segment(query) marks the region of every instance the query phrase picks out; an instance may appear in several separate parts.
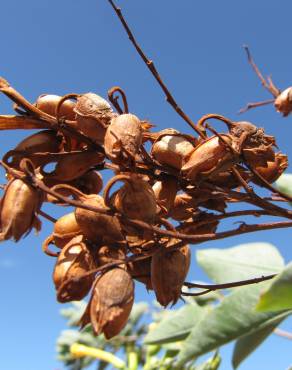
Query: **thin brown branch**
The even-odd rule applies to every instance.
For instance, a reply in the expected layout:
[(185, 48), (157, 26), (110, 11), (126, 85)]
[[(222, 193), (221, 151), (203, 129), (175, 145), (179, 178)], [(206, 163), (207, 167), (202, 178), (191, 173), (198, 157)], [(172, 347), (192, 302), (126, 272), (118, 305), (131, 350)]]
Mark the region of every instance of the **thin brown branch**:
[(42, 210), (41, 209), (38, 211), (38, 215), (39, 214), (46, 219), (51, 222), (55, 223), (58, 220), (56, 219)]
[[(125, 92), (120, 87), (116, 86), (108, 90), (108, 98), (113, 105), (115, 107), (119, 114), (128, 113), (129, 113), (129, 111), (127, 99)], [(119, 97), (120, 96), (115, 96), (114, 97), (115, 93), (119, 93), (121, 96), (123, 101), (124, 109), (121, 108), (118, 101)]]
[(254, 70), (256, 74), (260, 80), (263, 87), (272, 94), (275, 98), (280, 94), (280, 90), (276, 88), (274, 84), (270, 84), (270, 83), (266, 81), (259, 69), (255, 63), (253, 59), (249, 49), (247, 45), (242, 46), (245, 50), (247, 54), (248, 61)]
[(246, 112), (251, 109), (271, 104), (276, 100), (274, 99), (269, 99), (267, 100), (258, 102), (254, 102), (248, 103), (245, 107), (241, 108), (238, 112), (238, 114), (242, 114)]
[(108, 0), (110, 4), (114, 10), (123, 26), (130, 40), (147, 67), (150, 71), (162, 89), (166, 96), (167, 101), (174, 109), (189, 125), (198, 135), (204, 138), (204, 136), (201, 131), (197, 129), (196, 125), (194, 123), (190, 118), (179, 106), (160, 76), (152, 60), (148, 59), (147, 57), (137, 42), (123, 15), (121, 9), (116, 6), (113, 0)]

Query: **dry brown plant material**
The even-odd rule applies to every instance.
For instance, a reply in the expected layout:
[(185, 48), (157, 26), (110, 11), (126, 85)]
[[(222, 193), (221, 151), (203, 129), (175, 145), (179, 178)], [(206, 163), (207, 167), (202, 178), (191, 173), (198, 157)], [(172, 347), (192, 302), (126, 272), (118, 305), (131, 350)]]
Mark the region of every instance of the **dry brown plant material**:
[[(96, 262), (98, 266), (102, 266), (117, 260), (125, 260), (126, 256), (126, 248), (120, 245), (115, 245), (105, 246), (107, 245), (99, 247), (98, 248), (95, 254)], [(120, 265), (119, 268), (124, 268), (125, 270), (125, 265)]]
[[(277, 153), (276, 152), (274, 161), (268, 161), (266, 166), (264, 167), (255, 167), (256, 171), (267, 181), (270, 183), (274, 183), (287, 168), (288, 166), (288, 157), (285, 155), (281, 153)], [(253, 181), (260, 186), (262, 185), (261, 181), (255, 178)]]
[[(62, 98), (61, 96), (49, 94), (42, 94), (44, 95), (40, 95), (35, 104), (36, 107), (42, 111), (52, 116), (56, 117), (56, 110), (58, 105)], [(75, 118), (75, 113), (74, 111), (75, 103), (70, 100), (67, 100), (61, 105), (59, 115), (64, 118), (68, 120), (74, 120)]]
[(59, 302), (68, 302), (74, 300), (81, 300), (87, 295), (94, 281), (94, 275), (83, 275), (87, 272), (95, 267), (94, 259), (91, 252), (87, 246), (83, 236), (79, 235), (71, 240), (61, 251), (61, 252), (57, 259), (53, 274), (53, 279), (57, 292), (57, 298)]
[[(199, 144), (192, 153), (188, 160), (181, 169), (183, 175), (194, 184), (201, 179), (208, 178), (212, 173), (213, 175), (222, 171), (226, 171), (236, 163), (239, 159), (239, 157), (230, 151), (225, 142), (222, 142), (219, 137), (214, 136)], [(231, 146), (235, 144), (234, 143), (231, 136), (224, 134), (220, 136)]]
[(22, 180), (18, 179), (12, 179), (5, 188), (5, 192), (1, 200), (0, 209), (1, 207), (1, 226), (0, 241), (11, 239), (17, 241), (23, 236), (29, 233), (33, 226), (38, 231), (41, 229), (41, 224), (37, 216), (37, 213), (40, 208), (42, 201), (42, 193), (37, 189), (28, 184)]
[(90, 305), (90, 319), (95, 334), (98, 335), (102, 333), (105, 335), (106, 339), (110, 339), (120, 333), (121, 330), (125, 327), (133, 305), (134, 299), (134, 283), (128, 272), (120, 268), (115, 268), (106, 272), (101, 276), (97, 278), (89, 305)]
[(56, 164), (54, 170), (50, 172), (46, 172), (44, 166), (40, 171), (42, 175), (48, 179), (57, 180), (61, 182), (68, 182), (76, 179), (85, 174), (92, 167), (101, 163), (104, 159), (103, 155), (94, 151), (79, 151), (75, 152), (71, 152), (63, 153), (59, 156), (52, 156), (52, 162)]
[(283, 91), (277, 96), (275, 100), (274, 105), (277, 111), (277, 112), (282, 113), (283, 116), (285, 117), (289, 115), (291, 113), (292, 109), (292, 87), (289, 87)]
[(54, 226), (54, 229), (52, 234), (52, 238), (54, 243), (58, 248), (62, 248), (72, 239), (77, 236), (81, 234), (81, 230), (76, 220), (74, 212), (69, 213), (63, 216), (58, 219)]
[(175, 200), (176, 194), (179, 189), (178, 183), (176, 178), (169, 177), (165, 177), (165, 178), (159, 181), (156, 181), (152, 188), (154, 192), (158, 206), (157, 208), (158, 212), (162, 211), (162, 213), (166, 213), (167, 214), (173, 205)]
[(179, 134), (175, 134), (171, 135), (163, 134), (155, 141), (152, 147), (151, 154), (160, 164), (169, 166), (177, 169), (181, 169), (184, 163), (194, 150), (195, 148), (194, 144), (190, 140), (186, 139), (184, 135)]
[(111, 119), (114, 115), (114, 114), (110, 105), (107, 101), (98, 95), (93, 93), (88, 93), (81, 95), (77, 98), (77, 102), (74, 110), (76, 114), (76, 119), (79, 130), (80, 130), (94, 141), (98, 143), (103, 143), (106, 129), (109, 124)]
[(112, 162), (117, 164), (122, 163), (134, 161), (136, 156), (139, 152), (140, 147), (142, 143), (142, 128), (140, 120), (135, 115), (131, 114), (122, 114), (112, 119), (110, 124), (106, 132), (104, 142), (105, 152), (108, 158), (110, 158)]
[(144, 284), (147, 290), (153, 290), (151, 279), (151, 263), (152, 259), (151, 257), (143, 259), (132, 262), (131, 262), (127, 264), (129, 274), (136, 280)]
[(178, 249), (169, 253), (165, 253), (168, 247), (169, 247), (178, 241), (174, 239), (169, 242), (166, 248), (162, 248), (152, 256), (151, 269), (151, 280), (158, 302), (165, 307), (170, 303), (175, 304), (181, 295), (181, 289), (187, 275), (190, 265), (190, 260), (191, 254), (189, 246), (185, 245)]
[[(81, 229), (83, 233), (90, 241), (98, 243), (114, 243), (121, 242), (125, 239), (122, 234), (120, 224), (117, 217), (87, 210), (82, 208), (76, 208), (75, 215), (77, 222)], [(99, 208), (106, 209), (106, 207), (103, 199), (100, 195), (84, 195), (82, 202), (84, 204), (94, 206)]]

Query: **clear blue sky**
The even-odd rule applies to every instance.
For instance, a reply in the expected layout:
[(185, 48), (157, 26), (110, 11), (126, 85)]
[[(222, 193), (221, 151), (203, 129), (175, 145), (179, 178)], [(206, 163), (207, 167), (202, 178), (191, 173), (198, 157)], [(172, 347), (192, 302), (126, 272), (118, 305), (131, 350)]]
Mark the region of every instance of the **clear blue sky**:
[[(237, 120), (236, 111), (247, 102), (269, 98), (249, 66), (241, 46), (245, 43), (249, 44), (256, 60), (266, 74), (272, 73), (276, 84), (283, 89), (291, 84), (292, 56), (290, 45), (292, 2), (288, 0), (244, 1), (195, 1), (129, 0), (119, 1), (129, 22), (148, 55), (154, 60), (163, 77), (184, 109), (196, 120), (205, 113), (217, 112)], [(173, 127), (189, 132), (187, 125), (172, 111), (152, 77), (134, 51), (106, 0), (73, 1), (69, 0), (29, 0), (23, 1), (10, 0), (0, 2), (0, 42), (1, 48), (0, 73), (32, 102), (42, 93), (95, 92), (105, 97), (108, 88), (118, 84), (126, 91), (131, 111), (142, 118), (148, 118), (160, 128)], [(56, 301), (51, 276), (54, 261), (41, 252), (41, 242), (51, 231), (51, 225), (45, 224), (38, 238), (32, 235), (17, 244), (7, 242), (2, 244), (0, 250), (0, 289), (1, 293), (0, 320), (0, 368), (4, 370), (49, 370), (62, 369), (62, 365), (55, 360), (55, 340), (64, 323), (58, 312), (61, 307)], [(253, 356), (242, 365), (241, 370), (284, 370), (292, 363), (290, 342), (273, 336)], [(292, 116), (284, 119), (269, 106), (245, 114), (244, 118), (264, 127), (269, 134), (274, 134), (282, 151), (292, 155), (291, 136)], [(278, 246), (288, 262), (292, 258), (291, 230), (277, 230), (204, 244), (200, 247), (228, 247), (248, 241), (269, 241)], [(1, 132), (1, 156), (18, 143), (27, 133), (22, 132)], [(12, 113), (10, 102), (0, 95), (0, 114)], [(224, 362), (222, 369), (231, 370), (230, 359), (231, 347), (223, 348)], [(190, 278), (203, 279), (203, 275), (193, 262)], [(142, 290), (138, 289), (137, 299), (151, 299)], [(292, 326), (290, 321), (282, 326), (289, 330)]]

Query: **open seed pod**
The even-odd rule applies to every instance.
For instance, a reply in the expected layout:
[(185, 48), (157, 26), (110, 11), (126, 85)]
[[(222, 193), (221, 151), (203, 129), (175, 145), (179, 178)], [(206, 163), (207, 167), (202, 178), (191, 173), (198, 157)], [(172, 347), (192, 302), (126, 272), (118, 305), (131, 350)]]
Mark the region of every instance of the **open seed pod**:
[[(82, 208), (76, 208), (75, 213), (76, 220), (81, 229), (83, 233), (87, 238), (93, 242), (100, 243), (112, 243), (123, 242), (124, 238), (122, 234), (120, 224), (118, 220), (115, 216), (107, 215), (107, 214), (90, 211)], [(84, 204), (97, 207), (102, 209), (106, 209), (102, 196), (90, 194), (92, 195), (84, 195), (81, 200)]]
[(175, 239), (171, 239), (167, 246), (158, 250), (152, 257), (151, 268), (151, 280), (158, 302), (165, 307), (170, 303), (175, 304), (181, 295), (181, 289), (187, 275), (190, 265), (190, 257), (191, 255), (189, 246), (185, 245), (174, 251), (167, 253), (167, 249), (179, 241)]
[(169, 176), (167, 177), (166, 177), (160, 181), (155, 182), (155, 183), (152, 187), (153, 190), (156, 198), (157, 204), (158, 202), (157, 212), (168, 213), (171, 207), (173, 206), (177, 191), (178, 191), (178, 184), (177, 179)]
[(132, 278), (144, 284), (145, 285), (147, 290), (153, 290), (151, 279), (151, 262), (152, 258), (151, 257), (140, 260), (133, 261), (127, 264), (129, 274), (133, 277)]
[[(212, 173), (213, 175), (222, 171), (225, 171), (232, 167), (239, 159), (239, 157), (230, 151), (226, 144), (221, 141), (218, 136), (213, 136), (199, 144), (192, 153), (188, 160), (181, 169), (183, 175), (193, 183), (195, 183), (203, 179), (207, 179)], [(230, 145), (236, 144), (233, 140), (231, 136), (222, 133), (221, 137)]]
[[(36, 133), (27, 137), (18, 144), (13, 150), (8, 152), (3, 159), (10, 167), (19, 168), (19, 164), (22, 158), (28, 155), (35, 153), (58, 153), (61, 149), (62, 141), (62, 137), (54, 131), (50, 130), (44, 130)], [(43, 164), (46, 159), (45, 157), (41, 157), (37, 158), (30, 158), (36, 168)]]
[(291, 113), (292, 109), (292, 87), (289, 87), (280, 93), (275, 100), (274, 105), (277, 111), (281, 113), (285, 117), (289, 115)]
[(56, 180), (62, 182), (68, 182), (76, 179), (85, 174), (92, 167), (99, 164), (104, 160), (104, 156), (96, 151), (91, 151), (90, 150), (86, 151), (66, 152), (53, 156), (51, 156), (51, 161), (56, 164), (55, 169), (51, 172), (46, 172), (44, 167), (40, 168), (40, 173), (47, 179)]
[[(113, 205), (116, 209), (128, 218), (141, 220), (146, 222), (153, 223), (156, 215), (156, 201), (154, 192), (149, 183), (145, 180), (143, 176), (129, 173), (125, 174), (117, 175), (110, 180), (104, 190), (104, 196), (106, 204), (109, 206)], [(125, 183), (113, 196), (111, 200), (109, 198), (109, 192), (111, 188), (117, 181), (122, 181)]]
[[(58, 104), (62, 98), (61, 96), (48, 94), (44, 94), (40, 96), (39, 96), (35, 104), (36, 107), (46, 113), (52, 116), (56, 116), (56, 109), (58, 105)], [(65, 100), (60, 108), (60, 116), (63, 117), (68, 120), (74, 120), (75, 118), (75, 114), (74, 110), (75, 104), (74, 102), (70, 100)]]
[(79, 128), (83, 133), (89, 137), (94, 141), (103, 144), (106, 129), (109, 124), (111, 119), (114, 115), (111, 107), (107, 101), (101, 97), (96, 94), (92, 93), (87, 93), (82, 95), (77, 98), (77, 102), (74, 110), (76, 114), (76, 120)]
[(5, 188), (5, 192), (0, 202), (1, 220), (1, 226), (0, 241), (11, 239), (11, 238), (17, 241), (23, 236), (29, 233), (33, 226), (38, 231), (40, 230), (41, 226), (40, 220), (38, 219), (37, 214), (41, 206), (43, 197), (40, 191), (20, 179), (12, 179)]
[(151, 154), (161, 165), (166, 165), (180, 170), (187, 159), (195, 149), (194, 143), (187, 139), (185, 135), (180, 134), (176, 134), (170, 135), (166, 134), (158, 137), (154, 143), (152, 147)]
[(268, 162), (273, 161), (274, 161), (275, 157), (275, 154), (274, 149), (272, 144), (266, 145), (262, 144), (257, 147), (248, 148), (244, 148), (243, 151), (244, 159), (253, 167), (257, 167), (259, 166), (266, 167)]
[(53, 279), (57, 292), (57, 300), (62, 303), (74, 300), (81, 300), (87, 295), (94, 281), (94, 275), (84, 276), (83, 275), (92, 269), (96, 267), (92, 254), (87, 246), (83, 236), (79, 235), (71, 240), (70, 242), (65, 245), (57, 259), (53, 274)]
[(135, 160), (135, 158), (139, 151), (140, 147), (142, 143), (142, 128), (140, 120), (136, 116), (132, 114), (122, 114), (112, 119), (110, 124), (107, 129), (104, 142), (105, 152), (108, 158), (113, 162), (117, 164)]
[(97, 278), (93, 291), (91, 299), (89, 303), (90, 307), (90, 318), (94, 332), (97, 336), (103, 332), (107, 340), (117, 335), (125, 327), (133, 305), (134, 299), (134, 283), (128, 272), (120, 268), (113, 268)]
[[(255, 169), (264, 179), (270, 183), (272, 183), (277, 180), (280, 176), (286, 169), (288, 166), (288, 157), (280, 152), (275, 154), (275, 158), (274, 161), (268, 161), (266, 167), (255, 167)], [(255, 177), (251, 180), (255, 183), (261, 186), (262, 182)]]
[[(217, 186), (225, 188), (232, 189), (242, 185), (238, 179), (232, 172), (233, 171), (224, 171), (210, 176), (207, 181)], [(240, 176), (247, 182), (249, 182), (252, 176), (250, 172), (247, 171), (238, 165), (237, 164), (236, 168), (239, 172)]]

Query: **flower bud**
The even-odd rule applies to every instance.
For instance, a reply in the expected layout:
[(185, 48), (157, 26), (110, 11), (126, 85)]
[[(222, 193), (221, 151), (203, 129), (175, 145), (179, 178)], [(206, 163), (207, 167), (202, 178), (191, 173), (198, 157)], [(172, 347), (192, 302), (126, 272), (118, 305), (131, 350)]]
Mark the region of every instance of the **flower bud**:
[(41, 223), (37, 217), (37, 213), (41, 206), (42, 200), (42, 193), (38, 190), (20, 179), (14, 179), (10, 181), (5, 189), (5, 193), (1, 199), (1, 226), (0, 241), (1, 241), (13, 238), (16, 242), (24, 235), (28, 234), (33, 226), (38, 232), (41, 227)]
[(104, 333), (106, 339), (110, 339), (120, 333), (120, 332), (125, 326), (129, 317), (134, 301), (134, 283), (128, 272), (120, 268), (113, 268), (97, 278), (89, 305), (90, 305), (90, 318), (94, 333), (97, 335)]
[(190, 265), (190, 257), (191, 255), (189, 246), (185, 245), (176, 250), (167, 253), (167, 248), (175, 244), (178, 240), (172, 239), (168, 244), (166, 248), (162, 248), (152, 256), (151, 269), (151, 280), (158, 302), (165, 307), (170, 303), (175, 304), (181, 295), (181, 289), (187, 275)]

